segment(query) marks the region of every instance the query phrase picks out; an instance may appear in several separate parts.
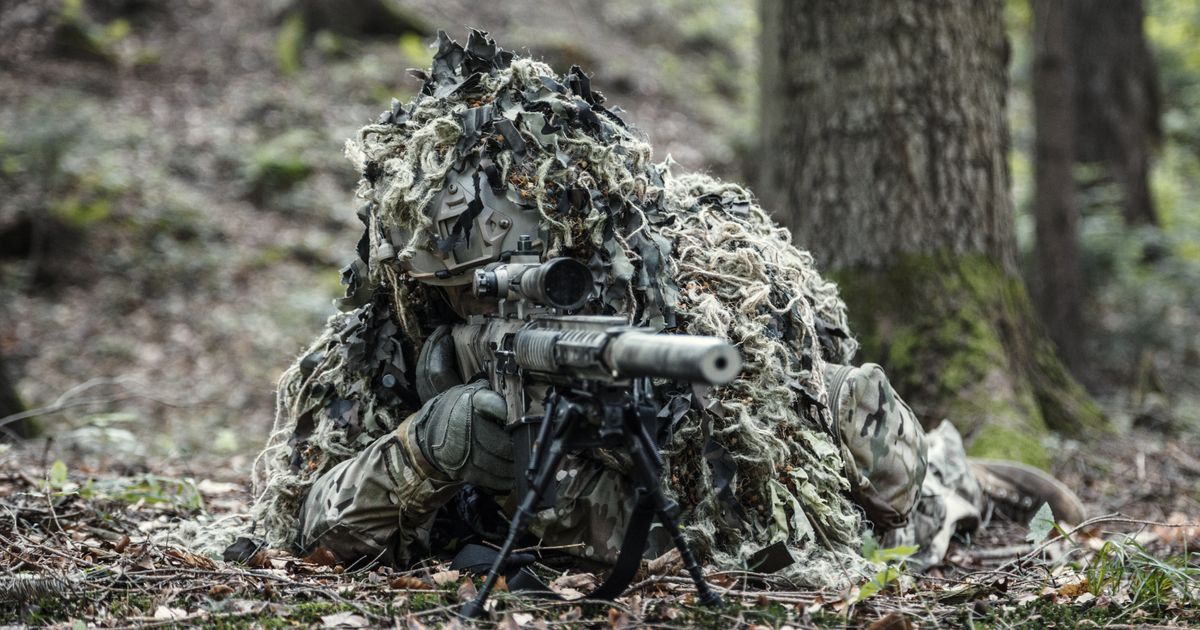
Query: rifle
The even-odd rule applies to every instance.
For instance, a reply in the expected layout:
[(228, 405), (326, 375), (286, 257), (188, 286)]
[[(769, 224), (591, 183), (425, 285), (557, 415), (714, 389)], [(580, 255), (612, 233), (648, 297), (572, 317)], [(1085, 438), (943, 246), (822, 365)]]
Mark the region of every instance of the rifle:
[(681, 533), (677, 519), (678, 506), (664, 495), (661, 487), (664, 464), (656, 442), (659, 406), (654, 398), (654, 379), (697, 384), (722, 385), (734, 379), (742, 368), (739, 352), (727, 341), (713, 337), (656, 334), (650, 329), (630, 326), (620, 317), (563, 314), (582, 308), (590, 296), (593, 283), (591, 271), (580, 261), (564, 257), (541, 262), (528, 236), (520, 236), (516, 251), (504, 262), (493, 263), (475, 272), (470, 292), (485, 305), (486, 314), (474, 314), (451, 331), (463, 374), (486, 373), (493, 389), (504, 396), (508, 407), (507, 428), (514, 439), (516, 495), (522, 499), (511, 519), (507, 536), (475, 598), (461, 611), (464, 617), (478, 616), (535, 512), (550, 505), (548, 491), (565, 455), (597, 447), (618, 450), (630, 456), (635, 506), (615, 568), (590, 598), (611, 600), (622, 593), (639, 566), (651, 521), (656, 517), (669, 533), (704, 605), (720, 605), (720, 597), (711, 589)]

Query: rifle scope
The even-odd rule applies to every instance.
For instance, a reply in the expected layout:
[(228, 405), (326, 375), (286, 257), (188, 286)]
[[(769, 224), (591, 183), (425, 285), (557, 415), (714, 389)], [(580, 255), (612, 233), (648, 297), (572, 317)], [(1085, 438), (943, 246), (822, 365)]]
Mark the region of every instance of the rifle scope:
[(593, 283), (591, 271), (582, 263), (570, 257), (557, 257), (542, 263), (518, 263), (498, 264), (474, 271), (473, 293), (476, 297), (512, 300), (524, 300), (564, 311), (572, 311), (582, 307), (591, 294)]

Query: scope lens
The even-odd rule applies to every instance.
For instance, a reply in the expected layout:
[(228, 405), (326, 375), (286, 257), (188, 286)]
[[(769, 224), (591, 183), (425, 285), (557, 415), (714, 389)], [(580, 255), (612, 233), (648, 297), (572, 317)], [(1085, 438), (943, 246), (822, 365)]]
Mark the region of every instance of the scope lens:
[(538, 270), (539, 291), (547, 304), (557, 309), (572, 310), (581, 307), (591, 294), (593, 279), (590, 270), (579, 261), (564, 257), (550, 260)]

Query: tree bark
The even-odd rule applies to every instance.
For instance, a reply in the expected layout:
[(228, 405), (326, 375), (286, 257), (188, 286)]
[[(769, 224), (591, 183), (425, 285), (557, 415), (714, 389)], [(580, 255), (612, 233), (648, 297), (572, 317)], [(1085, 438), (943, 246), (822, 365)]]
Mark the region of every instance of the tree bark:
[(1158, 224), (1158, 218), (1149, 187), (1149, 172), (1153, 150), (1162, 137), (1159, 124), (1160, 98), (1156, 67), (1144, 34), (1144, 8), (1142, 0), (1114, 0), (1102, 2), (1091, 0), (1069, 0), (1070, 46), (1074, 53), (1073, 85), (1075, 114), (1074, 131), (1078, 161), (1103, 164), (1111, 177), (1122, 189), (1124, 218), (1128, 224)]
[[(2, 418), (25, 411), (25, 407), (17, 393), (14, 384), (8, 379), (7, 366), (4, 357), (0, 354), (0, 418)], [(0, 425), (0, 441), (13, 436), (23, 438), (31, 437), (37, 433), (37, 424), (29, 420), (21, 420), (4, 425)]]
[(969, 440), (971, 453), (1014, 458), (1043, 465), (1048, 461), (1037, 437), (1049, 427), (1067, 430), (1103, 425), (1103, 418), (1080, 387), (1065, 373), (1036, 324), (1014, 261), (1013, 215), (1007, 161), (1008, 133), (1004, 116), (1008, 51), (1001, 0), (954, 1), (950, 0), (763, 0), (762, 169), (759, 192), (764, 202), (841, 285), (866, 360), (884, 363), (902, 394), (929, 425), (950, 417)]
[(1033, 0), (1034, 20), (1033, 99), (1035, 114), (1035, 187), (1034, 210), (1036, 229), (1035, 251), (1037, 264), (1035, 275), (1037, 303), (1041, 318), (1065, 363), (1074, 370), (1082, 367), (1081, 347), (1083, 338), (1082, 283), (1078, 237), (1079, 212), (1074, 201), (1075, 184), (1074, 177), (1074, 68), (1071, 44), (1071, 0)]

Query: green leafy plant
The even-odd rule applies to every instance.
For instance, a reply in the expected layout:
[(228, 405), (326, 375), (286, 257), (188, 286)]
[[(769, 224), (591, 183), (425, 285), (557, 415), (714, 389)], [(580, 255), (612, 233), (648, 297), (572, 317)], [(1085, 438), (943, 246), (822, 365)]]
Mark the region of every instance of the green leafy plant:
[(1197, 564), (1200, 554), (1193, 553), (1164, 559), (1156, 557), (1130, 536), (1118, 541), (1107, 541), (1086, 566), (1084, 572), (1090, 593), (1097, 596), (1104, 595), (1116, 596), (1126, 592), (1131, 600), (1131, 607), (1178, 605), (1188, 607), (1200, 605), (1200, 568)]
[(138, 477), (100, 480), (92, 480), (79, 489), (79, 495), (85, 499), (101, 498), (133, 504), (139, 503), (163, 505), (188, 510), (204, 510), (203, 498), (195, 484), (190, 480), (146, 474)]
[(64, 487), (68, 480), (68, 468), (62, 460), (56, 460), (51, 466), (48, 477), (48, 482), (51, 488), (60, 489)]
[(275, 47), (276, 61), (281, 72), (285, 75), (290, 76), (296, 74), (302, 67), (302, 55), (307, 36), (307, 31), (303, 14), (295, 13), (290, 15), (285, 19), (276, 36)]
[(117, 19), (107, 23), (99, 23), (91, 19), (86, 13), (84, 0), (64, 0), (58, 15), (59, 24), (58, 41), (63, 47), (76, 53), (105, 61), (114, 61), (118, 59), (117, 46), (131, 34), (131, 25), (126, 19)]
[(259, 200), (264, 200), (273, 194), (285, 192), (291, 189), (309, 177), (316, 168), (309, 149), (319, 143), (319, 138), (311, 131), (304, 129), (291, 129), (259, 145), (246, 159), (243, 165), (243, 178), (251, 196)]
[(881, 548), (876, 539), (869, 533), (864, 540), (862, 554), (867, 560), (873, 563), (886, 565), (866, 583), (859, 587), (857, 594), (853, 597), (851, 603), (857, 604), (883, 591), (898, 580), (904, 571), (904, 562), (919, 550), (918, 546), (900, 546), (889, 548)]
[(1054, 531), (1057, 525), (1050, 507), (1047, 503), (1043, 503), (1042, 505), (1028, 524), (1028, 532), (1026, 536), (1026, 540), (1033, 545), (1040, 545), (1049, 538), (1051, 532)]

